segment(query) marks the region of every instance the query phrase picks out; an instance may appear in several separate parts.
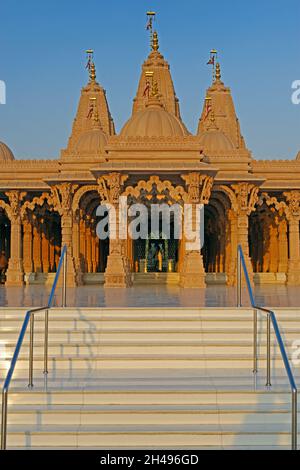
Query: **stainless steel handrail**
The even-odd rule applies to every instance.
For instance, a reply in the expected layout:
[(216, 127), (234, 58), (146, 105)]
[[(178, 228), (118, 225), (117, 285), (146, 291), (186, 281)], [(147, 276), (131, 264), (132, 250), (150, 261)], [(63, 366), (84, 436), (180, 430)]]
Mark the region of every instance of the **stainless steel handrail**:
[(243, 270), (250, 299), (251, 305), (254, 311), (253, 344), (253, 372), (257, 373), (257, 310), (267, 314), (267, 377), (266, 386), (271, 386), (271, 323), (272, 323), (276, 338), (288, 378), (291, 390), (292, 398), (292, 406), (291, 415), (292, 413), (291, 446), (292, 450), (297, 450), (297, 389), (293, 374), (278, 325), (275, 313), (272, 310), (262, 307), (256, 305), (250, 280), (242, 248), (239, 244), (238, 246), (237, 259), (237, 306), (242, 307), (242, 268)]
[(30, 323), (29, 363), (29, 380), (28, 387), (33, 387), (33, 363), (34, 331), (34, 317), (36, 313), (43, 311), (45, 312), (45, 324), (44, 347), (44, 373), (48, 374), (48, 318), (49, 310), (53, 305), (55, 292), (62, 267), (63, 267), (62, 305), (64, 308), (66, 305), (66, 284), (67, 262), (67, 248), (65, 244), (62, 250), (55, 278), (52, 286), (47, 305), (43, 307), (32, 309), (26, 312), (25, 316), (11, 362), (5, 380), (2, 390), (2, 410), (1, 433), (1, 450), (6, 450), (7, 425), (8, 392), (18, 358), (23, 342), (28, 325)]

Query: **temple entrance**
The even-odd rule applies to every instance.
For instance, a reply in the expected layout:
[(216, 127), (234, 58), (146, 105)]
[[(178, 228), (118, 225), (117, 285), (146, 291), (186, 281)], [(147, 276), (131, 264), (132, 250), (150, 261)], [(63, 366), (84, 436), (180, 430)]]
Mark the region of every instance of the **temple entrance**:
[(202, 250), (205, 272), (208, 273), (225, 273), (225, 232), (224, 219), (222, 220), (217, 211), (211, 204), (205, 208), (205, 212), (204, 245)]
[(97, 225), (104, 216), (102, 217), (97, 216), (96, 212), (100, 204), (100, 199), (97, 191), (92, 191), (85, 194), (80, 201), (80, 208), (81, 218), (77, 226), (79, 243), (78, 244), (78, 249), (75, 254), (76, 263), (80, 265), (80, 270), (83, 276), (83, 284), (100, 284), (104, 282), (104, 274), (107, 264), (107, 260), (109, 253), (109, 238), (99, 240), (97, 233)]
[[(160, 229), (159, 236), (149, 230), (147, 240), (139, 239), (134, 241), (134, 267), (135, 272), (146, 273), (167, 273), (178, 272), (178, 262), (179, 244), (180, 240), (174, 238), (174, 220), (171, 220), (170, 233), (170, 237), (161, 230)], [(149, 219), (148, 227), (151, 227)]]

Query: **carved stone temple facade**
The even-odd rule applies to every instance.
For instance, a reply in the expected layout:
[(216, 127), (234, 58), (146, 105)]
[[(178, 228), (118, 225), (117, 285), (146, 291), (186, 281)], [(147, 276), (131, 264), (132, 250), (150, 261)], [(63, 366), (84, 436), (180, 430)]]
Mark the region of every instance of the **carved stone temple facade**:
[[(221, 79), (220, 64), (216, 65), (214, 80), (206, 94), (196, 135), (192, 135), (183, 123), (168, 64), (159, 50), (157, 35), (154, 31), (151, 52), (144, 63), (130, 118), (119, 133), (116, 132), (104, 90), (97, 80), (94, 63), (89, 64), (89, 83), (82, 89), (77, 112), (67, 146), (57, 160), (16, 160), (8, 147), (4, 143), (0, 143), (0, 250), (9, 262), (2, 280), (8, 286), (20, 286), (26, 283), (47, 283), (57, 268), (61, 247), (68, 245), (68, 285), (73, 286), (88, 283), (103, 283), (108, 287), (129, 287), (140, 280), (178, 283), (183, 287), (203, 287), (208, 283), (235, 284), (237, 244), (242, 245), (249, 269), (254, 283), (279, 283), (300, 286), (300, 249), (299, 230), (300, 208), (300, 153), (295, 160), (254, 160), (243, 139), (230, 90)], [(126, 196), (128, 204), (141, 203), (148, 205), (159, 203), (204, 204), (205, 222), (205, 243), (201, 250), (186, 250), (186, 239), (155, 239), (150, 230), (146, 241), (119, 238), (99, 240), (96, 229), (99, 218), (96, 213), (98, 206), (109, 203), (118, 209), (120, 196)], [(158, 274), (155, 258), (158, 249), (162, 251), (162, 260)]]

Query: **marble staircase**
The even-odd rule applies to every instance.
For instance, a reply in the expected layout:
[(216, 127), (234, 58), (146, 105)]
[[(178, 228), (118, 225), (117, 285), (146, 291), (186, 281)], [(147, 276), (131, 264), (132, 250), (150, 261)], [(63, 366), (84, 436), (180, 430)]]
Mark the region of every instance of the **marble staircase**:
[[(272, 388), (265, 387), (266, 337), (266, 322), (262, 315), (258, 316), (259, 343), (258, 358), (259, 372), (255, 377), (252, 372), (252, 309), (218, 308), (161, 308), (56, 308), (50, 311), (49, 332), (49, 375), (43, 376), (43, 353), (44, 321), (43, 314), (36, 315), (35, 324), (34, 389), (27, 388), (28, 362), (28, 336), (22, 348), (9, 395), (7, 448), (114, 448), (239, 449), (290, 448), (291, 436), (291, 396), (281, 357), (272, 335)], [(0, 308), (0, 375), (2, 381), (11, 359), (25, 309)], [(297, 309), (285, 308), (275, 310), (289, 356), (293, 354), (292, 343), (300, 337), (300, 317)], [(300, 364), (294, 371), (297, 383), (300, 376)]]

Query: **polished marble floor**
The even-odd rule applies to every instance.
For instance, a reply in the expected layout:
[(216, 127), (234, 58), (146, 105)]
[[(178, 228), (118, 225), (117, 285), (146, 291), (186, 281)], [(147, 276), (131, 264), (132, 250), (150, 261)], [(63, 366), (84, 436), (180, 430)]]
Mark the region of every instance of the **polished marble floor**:
[[(67, 294), (67, 306), (91, 307), (205, 307), (236, 306), (236, 288), (217, 285), (211, 285), (204, 289), (183, 289), (177, 286), (161, 286), (157, 285), (137, 286), (128, 289), (116, 288), (105, 289), (101, 286), (83, 286), (75, 288), (69, 288)], [(50, 291), (50, 287), (34, 286), (24, 287), (10, 287), (0, 286), (0, 307), (10, 306), (19, 307), (41, 306), (46, 304)], [(255, 300), (258, 305), (272, 307), (300, 307), (300, 289), (296, 287), (266, 285), (255, 287)], [(61, 291), (58, 287), (54, 305), (61, 306)], [(247, 291), (243, 290), (243, 306), (250, 306)]]

